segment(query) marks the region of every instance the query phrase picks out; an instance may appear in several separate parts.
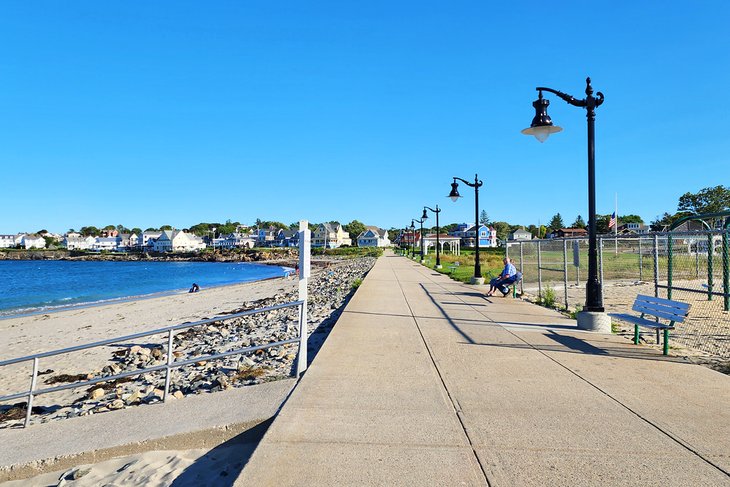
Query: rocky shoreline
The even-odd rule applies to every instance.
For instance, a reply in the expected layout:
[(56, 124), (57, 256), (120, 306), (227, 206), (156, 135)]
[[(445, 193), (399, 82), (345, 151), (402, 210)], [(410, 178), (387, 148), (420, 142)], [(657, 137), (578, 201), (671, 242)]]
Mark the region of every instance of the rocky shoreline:
[(266, 263), (271, 261), (290, 260), (297, 258), (299, 250), (292, 248), (262, 249), (250, 249), (180, 253), (152, 253), (148, 252), (112, 253), (96, 253), (62, 250), (8, 250), (0, 251), (0, 260), (60, 260), (83, 261), (154, 261), (171, 262), (180, 261), (203, 262), (259, 262)]
[[(209, 362), (203, 360), (175, 369), (172, 374), (170, 389), (171, 398), (180, 399), (186, 395), (211, 392), (292, 377), (296, 366), (297, 344), (289, 344)], [(214, 322), (189, 328), (174, 335), (173, 352), (176, 362), (238, 349), (296, 338), (298, 307), (292, 307)], [(374, 264), (376, 258), (367, 258), (315, 261), (309, 284), (309, 291), (307, 328), (310, 334), (308, 348), (309, 360), (313, 359), (357, 286)], [(162, 401), (165, 379), (165, 371), (155, 371), (107, 382), (99, 383), (78, 392), (72, 402), (34, 407), (32, 423), (37, 423), (93, 414), (145, 404), (150, 404)], [(161, 336), (148, 341), (131, 344), (122, 344), (110, 353), (108, 364), (100, 370), (91, 370), (86, 373), (69, 375), (46, 369), (39, 377), (39, 383), (48, 386), (113, 375), (166, 364), (167, 339)], [(272, 296), (244, 303), (241, 308), (215, 315), (233, 314), (252, 309), (260, 309), (297, 300), (297, 292), (281, 292)], [(0, 428), (19, 426), (25, 417), (26, 402), (0, 406)]]

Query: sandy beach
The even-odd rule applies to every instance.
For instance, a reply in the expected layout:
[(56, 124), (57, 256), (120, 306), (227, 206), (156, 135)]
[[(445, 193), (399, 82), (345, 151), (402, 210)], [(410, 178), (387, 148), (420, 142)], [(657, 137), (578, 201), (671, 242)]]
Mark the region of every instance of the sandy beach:
[[(2, 341), (0, 348), (0, 360), (23, 356), (161, 328), (179, 323), (195, 321), (220, 315), (242, 307), (246, 303), (276, 295), (295, 291), (297, 283), (294, 279), (281, 278), (205, 289), (198, 293), (184, 293), (98, 306), (92, 306), (45, 314), (41, 314), (0, 320), (0, 334)], [(61, 356), (47, 358), (40, 361), (39, 370), (44, 371), (49, 369), (67, 374), (86, 373), (93, 369), (99, 369), (107, 363), (110, 352), (107, 346)], [(30, 362), (3, 368), (0, 395), (18, 392), (29, 387)]]

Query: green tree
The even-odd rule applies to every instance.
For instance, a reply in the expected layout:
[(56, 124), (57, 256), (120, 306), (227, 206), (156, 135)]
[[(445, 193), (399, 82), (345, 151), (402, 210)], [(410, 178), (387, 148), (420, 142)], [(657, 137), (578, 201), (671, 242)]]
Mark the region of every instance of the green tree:
[(451, 223), (440, 227), (440, 230), (445, 233), (451, 234), (452, 233), (457, 229), (459, 224), (457, 223)]
[(631, 214), (627, 215), (619, 215), (618, 220), (620, 224), (629, 223), (634, 223), (643, 224), (644, 220), (639, 216), (634, 214)]
[(488, 214), (484, 209), (480, 213), (479, 219), (479, 223), (483, 225), (488, 225), (490, 224), (490, 220)]
[(548, 225), (548, 228), (552, 231), (554, 231), (564, 227), (563, 219), (562, 218), (560, 214), (561, 213), (556, 213), (551, 219)]
[(720, 185), (718, 186), (704, 188), (697, 193), (686, 193), (679, 198), (678, 207), (678, 212), (687, 212), (697, 214), (714, 213), (724, 211), (730, 209), (730, 189)]
[(575, 220), (571, 225), (572, 228), (580, 228), (584, 229), (586, 228), (586, 224), (581, 215), (578, 215)]
[(538, 238), (540, 239), (544, 239), (547, 234), (548, 229), (547, 228), (546, 226), (542, 225), (540, 225), (538, 229)]
[(98, 228), (93, 226), (85, 226), (80, 229), (79, 233), (84, 236), (91, 236), (96, 237), (100, 235), (100, 232)]
[(171, 230), (174, 228), (170, 225), (163, 225), (158, 229), (163, 231), (166, 230)]
[(189, 231), (195, 235), (200, 236), (204, 236), (208, 235), (211, 229), (211, 224), (202, 222), (197, 224), (190, 227)]
[(532, 224), (528, 226), (526, 230), (529, 231), (533, 238), (539, 238), (539, 228), (533, 224)]
[(366, 230), (366, 226), (361, 222), (357, 220), (354, 220), (349, 223), (343, 226), (343, 230), (347, 231), (354, 244), (356, 242), (356, 238), (363, 232)]
[(130, 230), (130, 233), (135, 234), (138, 236), (139, 236), (142, 234), (142, 230), (138, 227), (135, 227)]

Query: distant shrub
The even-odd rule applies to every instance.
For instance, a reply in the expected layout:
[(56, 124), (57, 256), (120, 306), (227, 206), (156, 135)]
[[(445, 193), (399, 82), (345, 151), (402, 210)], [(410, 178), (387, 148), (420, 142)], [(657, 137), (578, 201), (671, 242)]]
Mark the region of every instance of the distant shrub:
[(546, 307), (551, 308), (555, 306), (556, 301), (556, 297), (555, 292), (551, 285), (544, 289), (540, 298), (540, 304)]

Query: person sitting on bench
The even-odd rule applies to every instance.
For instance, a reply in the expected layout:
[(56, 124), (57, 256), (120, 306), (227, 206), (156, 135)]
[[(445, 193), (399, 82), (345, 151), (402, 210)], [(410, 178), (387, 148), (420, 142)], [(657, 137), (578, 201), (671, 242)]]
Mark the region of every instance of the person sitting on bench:
[(506, 297), (509, 293), (509, 285), (518, 281), (521, 276), (520, 275), (508, 257), (504, 257), (503, 261), (505, 265), (504, 269), (498, 278), (493, 278), (490, 282), (490, 289), (486, 296), (492, 296), (497, 289)]

